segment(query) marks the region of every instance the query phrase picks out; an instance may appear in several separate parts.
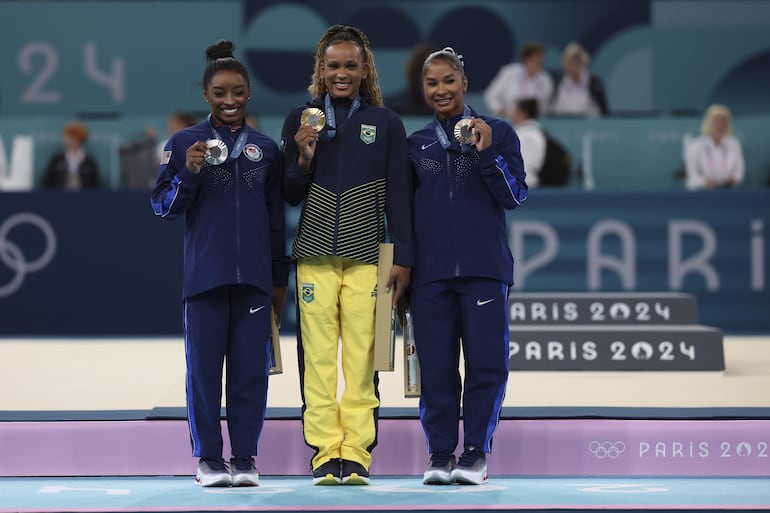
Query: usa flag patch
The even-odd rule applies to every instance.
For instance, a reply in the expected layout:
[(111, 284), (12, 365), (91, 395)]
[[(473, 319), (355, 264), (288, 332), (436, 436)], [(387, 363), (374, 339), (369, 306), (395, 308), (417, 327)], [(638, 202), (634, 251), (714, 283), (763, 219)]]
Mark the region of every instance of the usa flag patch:
[(169, 163), (171, 156), (172, 152), (170, 151), (164, 151), (160, 162), (161, 165), (165, 165)]

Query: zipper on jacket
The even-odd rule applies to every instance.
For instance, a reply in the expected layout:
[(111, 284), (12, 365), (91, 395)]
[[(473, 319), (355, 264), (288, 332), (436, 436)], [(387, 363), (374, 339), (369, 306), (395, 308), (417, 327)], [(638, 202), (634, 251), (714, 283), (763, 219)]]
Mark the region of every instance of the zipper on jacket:
[[(453, 214), (452, 209), (453, 209), (454, 175), (452, 165), (451, 153), (446, 150), (446, 164), (449, 195), (450, 213), (450, 219)], [(454, 277), (460, 277), (460, 266), (457, 249), (456, 250), (457, 242), (455, 239), (455, 260)]]
[(240, 159), (235, 159), (235, 190), (236, 194), (235, 203), (235, 211), (236, 217), (235, 221), (236, 237), (236, 279), (238, 283), (242, 282), (240, 266), (240, 256), (241, 252), (240, 235), (240, 178), (238, 160)]
[[(342, 177), (344, 166), (344, 139), (341, 132), (346, 127), (343, 123), (343, 127), (337, 128), (337, 132), (336, 136), (340, 145), (339, 151), (338, 166), (336, 171), (337, 179), (336, 192), (335, 190), (336, 200), (335, 217), (333, 243), (332, 254), (337, 256), (338, 241), (340, 228), (342, 184)], [(347, 119), (346, 123), (351, 120)]]

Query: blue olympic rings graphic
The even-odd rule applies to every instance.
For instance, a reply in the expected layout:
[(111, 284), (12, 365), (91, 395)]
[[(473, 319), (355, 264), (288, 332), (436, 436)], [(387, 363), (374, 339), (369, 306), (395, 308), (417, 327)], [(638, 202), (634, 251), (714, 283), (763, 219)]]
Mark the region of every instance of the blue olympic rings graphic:
[[(23, 212), (15, 214), (6, 219), (0, 226), (0, 261), (13, 272), (11, 280), (4, 284), (0, 284), (0, 298), (10, 296), (20, 289), (28, 273), (39, 271), (47, 266), (54, 258), (57, 247), (57, 239), (54, 229), (46, 219), (34, 213)], [(26, 224), (35, 227), (41, 232), (45, 240), (45, 246), (41, 255), (34, 259), (29, 260), (20, 247), (8, 237), (13, 228)]]

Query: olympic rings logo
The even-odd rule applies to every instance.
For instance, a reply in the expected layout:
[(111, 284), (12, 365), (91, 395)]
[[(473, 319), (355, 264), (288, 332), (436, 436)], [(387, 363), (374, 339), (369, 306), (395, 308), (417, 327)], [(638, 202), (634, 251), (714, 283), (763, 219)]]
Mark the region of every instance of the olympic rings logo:
[[(46, 267), (54, 258), (57, 247), (57, 239), (54, 229), (47, 220), (34, 213), (19, 213), (11, 216), (0, 225), (0, 261), (14, 273), (9, 282), (0, 285), (0, 298), (12, 295), (21, 287), (27, 274), (38, 271)], [(45, 238), (45, 247), (41, 255), (30, 261), (15, 242), (11, 241), (8, 236), (13, 229), (24, 224), (31, 225), (39, 230)]]
[(597, 457), (597, 458), (602, 459), (606, 458), (615, 459), (619, 457), (624, 452), (626, 447), (624, 442), (620, 441), (613, 442), (607, 441), (592, 441), (589, 445), (589, 451)]

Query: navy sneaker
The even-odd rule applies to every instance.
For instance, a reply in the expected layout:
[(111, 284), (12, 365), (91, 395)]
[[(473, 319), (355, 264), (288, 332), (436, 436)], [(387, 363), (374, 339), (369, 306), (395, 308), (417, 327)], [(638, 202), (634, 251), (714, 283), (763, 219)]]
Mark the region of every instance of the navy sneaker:
[(451, 474), (454, 469), (456, 464), (456, 460), (452, 451), (448, 450), (441, 450), (431, 455), (431, 457), (428, 469), (424, 473), (423, 480), (423, 484), (430, 485), (447, 485), (452, 483)]
[(485, 484), (488, 480), (486, 456), (484, 452), (474, 446), (468, 446), (459, 459), (455, 468), (451, 473), (451, 477), (452, 481), (459, 484), (478, 485)]
[(232, 482), (232, 486), (259, 486), (259, 474), (256, 468), (252, 457), (238, 457), (236, 458), (231, 458), (230, 463)]
[(341, 462), (339, 458), (334, 458), (329, 460), (317, 468), (313, 470), (313, 485), (337, 485), (341, 483)]
[(369, 485), (370, 483), (369, 472), (363, 465), (355, 461), (343, 459), (341, 469), (341, 483), (344, 485)]
[(196, 484), (206, 487), (223, 486), (232, 486), (232, 477), (226, 464), (223, 458), (200, 458), (198, 465), (195, 480)]

